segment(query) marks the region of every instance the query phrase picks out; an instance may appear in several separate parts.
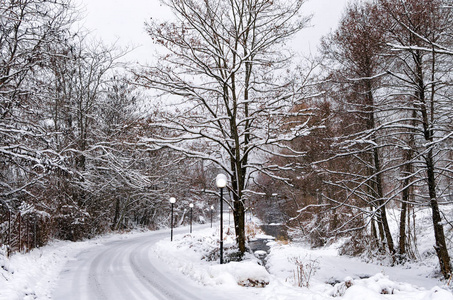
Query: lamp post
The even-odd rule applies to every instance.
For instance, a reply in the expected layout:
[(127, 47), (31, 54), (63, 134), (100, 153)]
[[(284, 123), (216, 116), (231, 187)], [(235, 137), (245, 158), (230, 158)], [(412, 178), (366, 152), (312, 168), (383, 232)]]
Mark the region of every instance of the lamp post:
[(192, 218), (193, 206), (195, 206), (191, 203), (189, 204), (190, 210), (190, 233), (192, 233)]
[(171, 204), (171, 241), (173, 241), (173, 214), (174, 204), (176, 201), (177, 200), (173, 197), (172, 196), (169, 200)]
[(213, 217), (213, 212), (214, 208), (212, 204), (210, 208), (211, 210), (211, 217), (210, 215), (211, 221), (211, 227), (212, 229)]
[(223, 264), (223, 188), (226, 187), (227, 183), (227, 177), (223, 174), (218, 174), (216, 178), (216, 186), (221, 189), (220, 190), (220, 264)]

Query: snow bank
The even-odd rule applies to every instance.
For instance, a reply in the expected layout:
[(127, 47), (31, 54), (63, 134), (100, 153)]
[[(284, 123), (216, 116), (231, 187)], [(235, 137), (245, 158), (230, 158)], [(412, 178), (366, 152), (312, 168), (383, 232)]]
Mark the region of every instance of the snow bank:
[(335, 298), (349, 300), (365, 299), (370, 300), (379, 299), (418, 300), (431, 300), (436, 299), (453, 300), (453, 295), (446, 285), (441, 289), (442, 282), (434, 278), (426, 277), (432, 272), (424, 266), (399, 266), (389, 267), (363, 262), (358, 258), (339, 256), (335, 246), (321, 249), (312, 249), (296, 244), (282, 245), (274, 244), (268, 258), (267, 265), (271, 275), (277, 277), (288, 286), (297, 286), (296, 267), (294, 263), (294, 258), (298, 258), (307, 269), (313, 268), (314, 275), (310, 278), (309, 289), (313, 295), (321, 295), (329, 299)]
[(427, 291), (407, 283), (401, 283), (390, 280), (389, 277), (381, 273), (369, 278), (361, 279), (346, 278), (344, 282), (336, 284), (330, 294), (332, 297), (342, 297), (349, 300), (360, 299), (359, 295), (367, 295), (367, 299), (387, 299), (391, 296), (396, 299), (405, 299), (409, 300), (416, 299), (436, 299), (453, 300), (453, 295), (448, 291), (435, 286), (432, 289)]
[(67, 261), (82, 250), (92, 245), (92, 243), (86, 242), (80, 242), (76, 243), (59, 241), (55, 241), (44, 247), (37, 249), (25, 254), (14, 254), (8, 259), (0, 254), (0, 263), (1, 267), (0, 272), (0, 299), (10, 300), (21, 299), (27, 300), (30, 299), (50, 299), (51, 292), (55, 279), (63, 268)]
[[(218, 239), (219, 233), (215, 230), (207, 229), (197, 231), (192, 234), (176, 236), (173, 242), (165, 240), (159, 242), (152, 248), (156, 255), (174, 268), (178, 269), (184, 274), (203, 285), (211, 286), (220, 285), (237, 285), (249, 287), (263, 287), (269, 283), (269, 274), (264, 267), (258, 264), (258, 260), (252, 255), (246, 255), (245, 260), (240, 262), (232, 261), (228, 263), (219, 265), (219, 246)], [(234, 246), (234, 240), (232, 235), (227, 234), (224, 243), (224, 259), (227, 263), (236, 253)]]
[[(378, 300), (387, 299), (410, 300), (453, 300), (453, 295), (446, 286), (439, 288), (443, 284), (436, 279), (427, 277), (435, 266), (430, 269), (423, 265), (402, 266), (390, 267), (363, 262), (358, 258), (338, 256), (337, 245), (321, 249), (312, 249), (296, 243), (285, 245), (270, 241), (271, 250), (266, 260), (266, 270), (253, 255), (247, 254), (244, 261), (238, 262), (231, 262), (223, 265), (219, 264), (218, 255), (213, 254), (219, 252), (218, 237), (218, 230), (207, 229), (205, 230), (195, 230), (193, 234), (175, 236), (174, 242), (166, 241), (161, 241), (153, 247), (154, 254), (171, 266), (202, 285), (213, 286), (227, 290), (242, 288), (242, 299), (277, 299), (281, 300), (306, 299)], [(234, 244), (234, 239), (232, 235), (227, 235), (224, 245), (226, 249), (226, 255), (231, 254), (231, 248)], [(250, 290), (239, 286), (258, 286), (263, 288)], [(266, 283), (254, 285), (250, 283), (255, 281)]]

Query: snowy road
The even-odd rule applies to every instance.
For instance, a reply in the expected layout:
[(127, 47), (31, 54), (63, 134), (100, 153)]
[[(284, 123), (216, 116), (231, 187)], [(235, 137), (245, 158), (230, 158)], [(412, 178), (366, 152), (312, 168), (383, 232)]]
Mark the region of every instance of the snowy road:
[(60, 274), (60, 278), (53, 294), (52, 299), (56, 300), (113, 299), (157, 299), (161, 300), (166, 299), (178, 300), (191, 299), (228, 299), (221, 295), (212, 288), (199, 285), (186, 277), (173, 271), (160, 261), (150, 249), (157, 241), (169, 237), (169, 232), (158, 231), (123, 240), (117, 240), (93, 247), (80, 253), (75, 260), (69, 261)]

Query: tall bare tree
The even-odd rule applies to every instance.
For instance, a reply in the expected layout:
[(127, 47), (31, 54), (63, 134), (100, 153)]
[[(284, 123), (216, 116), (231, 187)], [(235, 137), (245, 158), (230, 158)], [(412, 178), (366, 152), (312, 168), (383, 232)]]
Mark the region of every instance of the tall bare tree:
[[(331, 170), (335, 172), (344, 172), (344, 177), (332, 183), (338, 187), (342, 186), (347, 192), (346, 202), (351, 205), (354, 200), (358, 206), (371, 208), (371, 220), (376, 219), (380, 235), (378, 240), (384, 244), (393, 256), (395, 249), (387, 218), (386, 208), (388, 200), (385, 196), (384, 189), (384, 164), (382, 154), (384, 146), (382, 120), (388, 109), (379, 96), (378, 92), (381, 87), (381, 78), (385, 68), (382, 53), (385, 43), (383, 26), (377, 26), (380, 22), (378, 8), (375, 4), (365, 2), (350, 4), (337, 30), (329, 37), (324, 40), (324, 52), (327, 59), (327, 68), (331, 71), (330, 80), (337, 83), (338, 95), (332, 94), (340, 104), (341, 110), (349, 116), (343, 118), (345, 123), (342, 136), (338, 141), (340, 147), (332, 159), (343, 159), (348, 156), (352, 164), (356, 166), (354, 171), (350, 168), (343, 170)], [(363, 214), (368, 215), (366, 211), (362, 209)]]
[(428, 194), (426, 198), (431, 209), (435, 241), (435, 248), (439, 261), (441, 271), (445, 278), (450, 277), (452, 270), (442, 220), (440, 207), (442, 190), (449, 190), (448, 185), (452, 173), (451, 162), (448, 157), (448, 145), (451, 145), (452, 134), (449, 128), (452, 114), (451, 82), (451, 54), (439, 50), (451, 45), (451, 39), (453, 14), (448, 1), (438, 0), (400, 0), (395, 3), (385, 0), (378, 1), (394, 24), (389, 33), (389, 43), (396, 54), (393, 58), (395, 68), (389, 68), (389, 72), (397, 82), (394, 94), (406, 96), (406, 106), (413, 121), (410, 133), (412, 134), (413, 160), (417, 161), (423, 173), (423, 179), (426, 183), (422, 189), (427, 190)]
[(48, 1), (44, 0), (21, 0), (17, 1), (0, 1), (0, 8), (0, 162), (0, 206), (9, 213), (0, 215), (2, 223), (7, 215), (11, 221), (15, 214), (21, 213), (26, 206), (28, 212), (33, 211), (35, 215), (45, 215), (44, 208), (35, 206), (40, 198), (47, 193), (45, 186), (49, 185), (51, 172), (64, 170), (62, 158), (59, 154), (48, 147), (50, 141), (55, 137), (57, 133), (46, 130), (46, 119), (43, 115), (44, 107), (41, 102), (41, 87), (38, 79), (46, 68), (48, 62), (56, 53), (48, 50), (54, 45), (61, 43), (68, 37), (74, 18), (71, 1), (67, 0)]
[[(290, 110), (299, 100), (293, 79), (288, 79), (284, 69), (290, 61), (291, 54), (285, 48), (285, 42), (306, 25), (307, 19), (299, 15), (303, 0), (281, 1), (257, 0), (237, 0), (225, 1), (169, 0), (162, 2), (172, 9), (178, 20), (165, 22), (151, 21), (147, 24), (148, 33), (154, 41), (167, 49), (155, 66), (137, 74), (137, 79), (140, 84), (156, 89), (167, 95), (167, 104), (173, 104), (176, 113), (155, 123), (173, 130), (173, 136), (157, 136), (146, 141), (158, 147), (168, 147), (184, 153), (188, 156), (214, 162), (231, 180), (230, 190), (232, 195), (236, 236), (240, 252), (245, 252), (244, 214), (249, 182), (256, 172), (271, 173), (283, 166), (266, 166), (265, 162), (268, 155), (288, 148), (286, 142), (306, 133), (305, 123), (288, 118), (302, 113)], [(200, 139), (205, 141), (203, 148), (191, 147), (192, 142)], [(289, 155), (297, 155), (296, 151), (289, 151)]]

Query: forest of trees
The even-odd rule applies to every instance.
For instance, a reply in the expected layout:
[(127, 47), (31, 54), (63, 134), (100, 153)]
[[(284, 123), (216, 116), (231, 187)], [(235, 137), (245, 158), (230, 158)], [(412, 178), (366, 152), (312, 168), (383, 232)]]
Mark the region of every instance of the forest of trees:
[[(159, 110), (144, 113), (141, 108), (145, 99), (137, 87), (132, 84), (124, 66), (118, 61), (124, 53), (92, 39), (84, 32), (73, 32), (78, 14), (70, 1), (23, 0), (17, 1), (2, 1), (0, 9), (1, 22), (0, 43), (1, 54), (0, 69), (0, 232), (0, 244), (7, 246), (10, 252), (43, 245), (51, 238), (77, 240), (112, 230), (119, 230), (140, 225), (154, 228), (168, 223), (168, 199), (178, 191), (190, 191), (196, 184), (199, 168), (198, 163), (167, 150), (152, 151), (140, 146), (139, 139), (153, 135), (149, 122)], [(198, 194), (184, 195), (179, 193), (180, 198), (200, 199)], [(182, 209), (178, 214), (180, 219), (185, 214)]]
[[(378, 0), (353, 3), (349, 5), (337, 29), (322, 40), (321, 76), (317, 79), (319, 92), (323, 94), (310, 102), (317, 112), (310, 122), (321, 127), (309, 136), (294, 140), (299, 150), (307, 152), (300, 162), (303, 171), (295, 170), (289, 173), (295, 188), (282, 185), (278, 190), (281, 208), (287, 212), (287, 220), (310, 238), (315, 245), (321, 245), (337, 235), (352, 236), (353, 252), (373, 247), (393, 259), (394, 263), (416, 258), (415, 219), (416, 210), (428, 207), (432, 214), (433, 234), (435, 241), (434, 249), (438, 257), (441, 271), (446, 278), (450, 277), (451, 267), (447, 243), (451, 241), (451, 219), (441, 208), (453, 201), (452, 178), (453, 139), (452, 124), (453, 117), (452, 62), (452, 23), (453, 9), (449, 1), (421, 1), (417, 0), (395, 1)], [(387, 209), (396, 209), (399, 213), (399, 232), (390, 232)], [(262, 178), (262, 185), (269, 187), (279, 183), (269, 184), (270, 178)], [(272, 191), (266, 190), (268, 196)]]
[[(195, 216), (208, 216), (211, 204), (217, 207), (219, 196), (214, 180), (219, 172), (229, 177), (227, 201), (233, 212), (239, 251), (246, 252), (245, 213), (249, 209), (265, 221), (284, 221), (298, 235), (305, 237), (315, 246), (321, 246), (338, 237), (350, 237), (353, 246), (344, 253), (357, 255), (367, 250), (399, 263), (417, 258), (414, 234), (416, 210), (427, 208), (431, 212), (434, 246), (442, 275), (447, 279), (452, 272), (449, 251), (452, 235), (451, 216), (443, 209), (453, 201), (453, 6), (449, 0), (377, 0), (350, 2), (336, 29), (322, 39), (318, 58), (296, 64), (287, 42), (310, 23), (301, 0), (166, 1), (178, 18), (174, 21), (150, 21), (145, 28), (158, 48), (165, 49), (154, 65), (131, 69), (122, 63), (123, 51), (94, 40), (84, 30), (75, 30), (80, 13), (70, 0), (9, 0), (0, 2), (0, 244), (6, 252), (21, 251), (44, 245), (52, 238), (78, 240), (107, 232), (142, 226), (152, 228), (169, 225), (169, 198), (175, 196), (177, 224), (187, 222), (187, 203), (195, 203)], [(389, 210), (399, 212), (398, 232), (391, 231)]]

